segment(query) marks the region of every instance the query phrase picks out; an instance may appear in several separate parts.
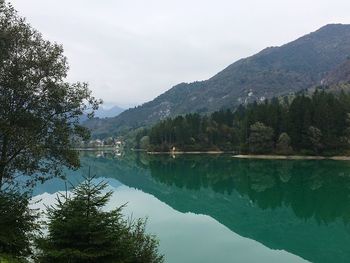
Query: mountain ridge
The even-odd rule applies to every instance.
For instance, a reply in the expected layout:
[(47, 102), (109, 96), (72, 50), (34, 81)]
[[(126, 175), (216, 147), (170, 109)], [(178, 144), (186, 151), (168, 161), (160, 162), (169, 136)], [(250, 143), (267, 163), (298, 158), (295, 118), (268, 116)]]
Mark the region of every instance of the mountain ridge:
[(95, 117), (102, 118), (109, 118), (118, 116), (121, 113), (126, 109), (120, 107), (115, 105), (110, 108), (104, 108), (103, 106), (98, 109), (95, 113)]
[(125, 111), (116, 117), (102, 120), (92, 120), (87, 122), (86, 126), (92, 129), (94, 137), (102, 137), (108, 134), (116, 134), (135, 128), (152, 124), (162, 119), (192, 112), (207, 113), (223, 108), (231, 108), (243, 103), (284, 95), (315, 86), (320, 85), (330, 72), (345, 61), (350, 54), (350, 25), (338, 24), (330, 24), (281, 46), (266, 48), (254, 55), (239, 60), (233, 63), (207, 80), (178, 84), (154, 99), (139, 106)]

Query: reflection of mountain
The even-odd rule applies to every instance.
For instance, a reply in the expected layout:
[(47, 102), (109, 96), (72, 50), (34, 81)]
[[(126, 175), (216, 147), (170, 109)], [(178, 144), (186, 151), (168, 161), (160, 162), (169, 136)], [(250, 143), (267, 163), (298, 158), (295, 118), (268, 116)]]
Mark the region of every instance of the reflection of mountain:
[(239, 235), (253, 239), (273, 249), (283, 249), (313, 262), (347, 262), (350, 255), (350, 228), (348, 224), (350, 213), (350, 164), (345, 162), (323, 161), (291, 161), (233, 160), (229, 157), (181, 157), (174, 159), (159, 156), (135, 158), (127, 155), (123, 160), (115, 160), (104, 158), (84, 157), (82, 161), (83, 165), (91, 165), (98, 176), (112, 177), (129, 186), (134, 187), (151, 194), (180, 212), (190, 212), (209, 215)]

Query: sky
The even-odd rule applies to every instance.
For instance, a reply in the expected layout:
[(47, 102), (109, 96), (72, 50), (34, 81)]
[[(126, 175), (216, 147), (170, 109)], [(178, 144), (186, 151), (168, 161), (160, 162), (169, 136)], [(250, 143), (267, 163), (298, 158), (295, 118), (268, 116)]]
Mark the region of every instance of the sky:
[(95, 96), (104, 100), (107, 106), (116, 105), (126, 108), (141, 104), (154, 98), (179, 83), (208, 79), (238, 59), (253, 55), (266, 47), (282, 45), (330, 23), (339, 23), (350, 24), (350, 0), (247, 0), (243, 1), (231, 0), (79, 0), (12, 0), (10, 1), (21, 16), (25, 16), (30, 24), (42, 33), (44, 38), (62, 44), (70, 66), (68, 80), (72, 82), (79, 81), (88, 82)]

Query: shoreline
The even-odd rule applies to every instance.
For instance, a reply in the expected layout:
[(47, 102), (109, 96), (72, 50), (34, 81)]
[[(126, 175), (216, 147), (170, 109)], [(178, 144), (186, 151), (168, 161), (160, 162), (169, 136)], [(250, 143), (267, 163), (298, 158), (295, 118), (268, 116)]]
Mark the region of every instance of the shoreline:
[[(317, 156), (295, 155), (255, 155), (249, 154), (245, 155), (241, 154), (239, 155), (233, 155), (232, 158), (243, 159), (251, 159), (274, 160), (333, 160), (346, 161), (350, 161), (350, 156)], [(235, 152), (229, 151), (231, 152), (219, 151), (177, 151), (171, 152), (173, 151), (169, 152), (147, 152), (147, 154), (152, 155), (186, 155), (207, 154), (211, 155), (230, 154), (235, 154)]]
[[(274, 160), (333, 160), (346, 161), (350, 161), (350, 156), (318, 156), (296, 155), (273, 155), (263, 154), (259, 155), (249, 154), (237, 154), (233, 151), (172, 151), (166, 152), (152, 151), (148, 151), (138, 150), (132, 149), (136, 152), (144, 152), (150, 155), (195, 155), (206, 154), (211, 155), (230, 154), (234, 154), (231, 158), (242, 159), (251, 159)], [(116, 148), (112, 147), (92, 147), (90, 148), (76, 148), (73, 150), (82, 151), (116, 151)]]
[(81, 151), (114, 151), (117, 149), (113, 147), (90, 147), (88, 148), (74, 148), (74, 150)]
[(330, 157), (322, 156), (313, 156), (293, 155), (245, 155), (234, 155), (233, 158), (244, 159), (256, 159), (275, 160), (333, 160), (350, 161), (350, 156), (328, 156)]
[(216, 151), (172, 151), (170, 152), (147, 152), (147, 154), (154, 155), (176, 155), (191, 154), (195, 155), (196, 154), (234, 154), (234, 152)]

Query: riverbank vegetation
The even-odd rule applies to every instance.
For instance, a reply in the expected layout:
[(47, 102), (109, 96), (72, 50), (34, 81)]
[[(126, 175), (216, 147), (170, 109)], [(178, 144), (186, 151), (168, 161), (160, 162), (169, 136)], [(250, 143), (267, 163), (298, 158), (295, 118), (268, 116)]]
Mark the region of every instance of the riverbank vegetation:
[(267, 154), (273, 154), (289, 155), (293, 154), (312, 155), (337, 155), (346, 153), (349, 149), (350, 135), (350, 95), (344, 92), (334, 94), (318, 88), (313, 94), (301, 92), (291, 99), (287, 97), (281, 98), (276, 98), (259, 103), (255, 102), (247, 105), (238, 107), (235, 111), (228, 109), (215, 112), (210, 115), (189, 114), (171, 119), (163, 120), (148, 130), (142, 130), (137, 138), (138, 146), (151, 151), (206, 151), (211, 150), (234, 151), (238, 153)]

